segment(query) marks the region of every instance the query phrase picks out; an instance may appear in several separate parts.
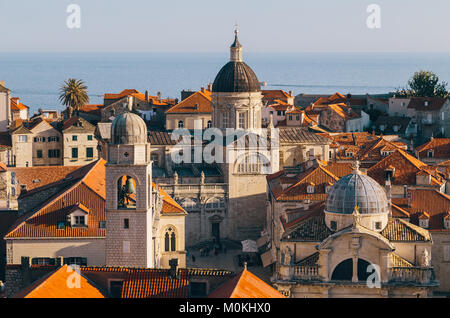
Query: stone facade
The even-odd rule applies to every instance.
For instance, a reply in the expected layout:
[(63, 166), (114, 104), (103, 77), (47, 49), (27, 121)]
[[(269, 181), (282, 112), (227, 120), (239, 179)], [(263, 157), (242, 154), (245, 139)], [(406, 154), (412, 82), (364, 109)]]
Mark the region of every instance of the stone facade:
[(78, 121), (68, 127), (62, 131), (63, 147), (63, 165), (67, 166), (70, 165), (75, 166), (84, 165), (96, 160), (98, 157), (98, 151), (97, 147), (98, 143), (96, 138), (94, 138), (95, 127), (79, 116)]

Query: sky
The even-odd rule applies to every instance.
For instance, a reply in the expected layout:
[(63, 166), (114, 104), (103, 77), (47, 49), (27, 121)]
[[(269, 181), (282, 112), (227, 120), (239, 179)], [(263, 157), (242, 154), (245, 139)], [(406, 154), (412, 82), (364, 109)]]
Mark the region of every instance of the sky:
[[(0, 0), (0, 52), (221, 52), (229, 45), (233, 35), (234, 25), (238, 23), (240, 40), (248, 52), (450, 52), (450, 42), (448, 38), (450, 27), (450, 0), (420, 0), (259, 0), (108, 0)], [(67, 28), (67, 21), (71, 13), (66, 13), (69, 4), (77, 4), (80, 9), (80, 28)], [(367, 12), (367, 7), (374, 3), (380, 7), (380, 28), (368, 28), (367, 19), (374, 11)]]

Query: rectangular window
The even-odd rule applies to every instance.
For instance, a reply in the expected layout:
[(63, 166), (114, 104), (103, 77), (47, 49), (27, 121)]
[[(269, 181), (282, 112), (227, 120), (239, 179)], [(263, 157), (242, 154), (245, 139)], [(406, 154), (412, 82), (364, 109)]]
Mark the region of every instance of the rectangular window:
[(289, 115), (289, 120), (292, 120), (292, 115)]
[(92, 147), (88, 147), (87, 149), (86, 147), (86, 157), (89, 158), (93, 158), (93, 149)]
[(375, 222), (375, 229), (380, 230), (381, 230), (382, 224), (381, 222)]
[(106, 227), (106, 221), (99, 221), (99, 228), (101, 229), (105, 229)]
[(57, 142), (59, 141), (59, 137), (57, 136), (51, 136), (47, 138), (47, 141), (50, 142)]
[(443, 246), (444, 250), (444, 261), (450, 261), (450, 245), (448, 246)]
[(27, 142), (28, 140), (27, 136), (28, 137), (29, 136), (23, 135), (19, 135), (18, 137), (18, 141), (21, 142)]
[(244, 129), (245, 127), (245, 113), (239, 113), (239, 128)]
[(93, 140), (93, 136), (92, 135), (88, 135), (87, 138), (87, 140), (90, 140), (88, 141)]
[(282, 112), (281, 111), (277, 111), (277, 115), (280, 116), (281, 116)]
[(222, 124), (223, 128), (228, 128), (228, 113), (223, 113), (222, 116)]
[(63, 259), (64, 264), (70, 265), (74, 265), (85, 266), (87, 265), (87, 258), (81, 257), (68, 257)]
[(72, 135), (72, 141), (77, 141), (77, 135)]
[(48, 157), (51, 158), (59, 158), (60, 156), (60, 150), (58, 149), (49, 149), (48, 152)]
[(37, 158), (42, 158), (43, 157), (43, 153), (42, 150), (37, 150)]
[(72, 148), (72, 158), (78, 158), (78, 148)]
[(80, 226), (84, 226), (85, 224), (85, 216), (75, 216), (74, 219), (74, 224)]
[(124, 220), (124, 229), (129, 229), (129, 219), (127, 218), (125, 219)]
[(39, 258), (32, 258), (32, 265), (55, 265), (55, 259), (53, 258), (41, 257), (37, 257)]

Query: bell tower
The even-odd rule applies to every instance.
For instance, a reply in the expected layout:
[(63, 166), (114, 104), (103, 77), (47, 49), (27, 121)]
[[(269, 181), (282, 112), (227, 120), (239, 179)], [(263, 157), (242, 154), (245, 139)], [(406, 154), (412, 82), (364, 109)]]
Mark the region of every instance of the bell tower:
[(106, 172), (106, 266), (144, 267), (154, 267), (155, 263), (153, 235), (153, 210), (154, 205), (152, 191), (152, 175), (150, 155), (150, 145), (147, 140), (147, 129), (145, 123), (141, 117), (130, 112), (125, 112), (114, 119), (111, 128), (111, 141), (108, 147), (108, 161), (105, 166)]

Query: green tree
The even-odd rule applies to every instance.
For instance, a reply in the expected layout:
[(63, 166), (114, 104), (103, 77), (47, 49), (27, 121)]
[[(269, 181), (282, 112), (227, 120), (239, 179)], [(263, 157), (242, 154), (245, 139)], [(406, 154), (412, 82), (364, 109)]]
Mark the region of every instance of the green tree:
[(412, 78), (408, 82), (408, 88), (397, 89), (396, 94), (398, 96), (405, 96), (428, 97), (432, 97), (436, 96), (440, 97), (444, 97), (448, 96), (449, 92), (447, 90), (447, 82), (439, 82), (439, 77), (431, 71), (424, 71), (422, 70), (418, 72), (415, 72)]
[(78, 111), (81, 107), (89, 102), (89, 97), (87, 91), (87, 87), (82, 80), (72, 79), (74, 78), (70, 78), (65, 81), (60, 90), (60, 96), (59, 98), (62, 104), (63, 104), (68, 108), (69, 117), (71, 117), (73, 111)]

